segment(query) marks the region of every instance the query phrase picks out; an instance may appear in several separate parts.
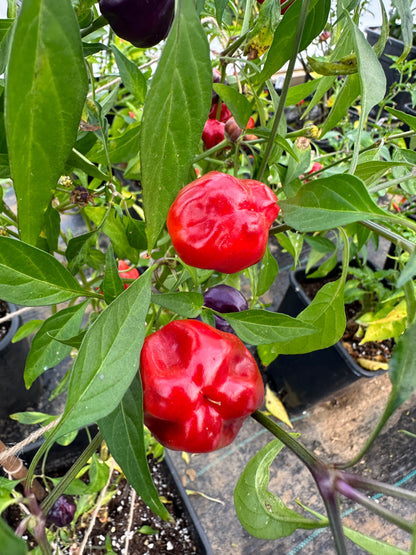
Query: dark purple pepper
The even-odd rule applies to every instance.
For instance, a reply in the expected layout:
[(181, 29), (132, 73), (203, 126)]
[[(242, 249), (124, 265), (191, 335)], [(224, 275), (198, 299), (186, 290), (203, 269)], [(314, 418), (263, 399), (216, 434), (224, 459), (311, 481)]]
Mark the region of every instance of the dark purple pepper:
[(47, 521), (54, 524), (59, 527), (63, 527), (68, 525), (72, 522), (76, 509), (76, 505), (65, 496), (60, 496), (55, 503), (49, 512), (47, 516)]
[[(247, 301), (241, 293), (233, 287), (226, 285), (219, 285), (207, 290), (204, 294), (204, 305), (217, 311), (222, 313), (243, 311), (248, 309)], [(214, 314), (215, 324), (216, 328), (222, 331), (233, 333), (232, 327), (222, 318)]]
[(108, 21), (114, 32), (120, 37), (130, 42), (137, 47), (144, 48), (154, 46), (167, 36), (173, 21), (174, 16), (175, 0), (100, 0), (99, 5), (101, 13)]

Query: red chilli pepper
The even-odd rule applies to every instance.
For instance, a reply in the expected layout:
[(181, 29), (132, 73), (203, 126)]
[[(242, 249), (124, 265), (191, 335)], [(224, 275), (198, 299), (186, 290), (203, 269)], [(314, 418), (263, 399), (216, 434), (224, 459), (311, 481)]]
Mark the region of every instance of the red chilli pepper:
[(198, 268), (215, 270), (219, 272), (230, 273), (238, 272), (260, 261), (266, 250), (269, 228), (279, 212), (276, 196), (270, 188), (258, 181), (246, 179), (239, 179), (224, 173), (213, 171), (192, 182), (182, 189), (169, 210), (167, 221), (167, 226), (174, 248), (185, 263)]
[[(118, 269), (121, 279), (136, 279), (140, 277), (139, 271), (135, 268), (134, 268), (130, 270), (130, 266), (123, 260), (119, 260), (118, 265)], [(124, 288), (126, 289), (128, 288), (130, 284), (126, 283), (124, 283)]]
[(254, 359), (242, 342), (234, 335), (217, 330), (206, 324), (195, 320), (179, 320), (170, 323), (146, 338), (141, 354), (141, 375), (143, 386), (144, 422), (159, 442), (171, 449), (197, 453), (208, 452), (227, 446), (234, 440), (245, 419), (263, 404), (264, 392), (263, 381)]
[[(221, 106), (220, 116), (219, 121), (224, 122), (228, 121), (228, 120), (232, 115), (225, 103), (222, 103)], [(214, 103), (211, 108), (210, 112), (209, 113), (209, 119), (216, 119), (217, 115), (218, 104)]]
[(215, 146), (224, 140), (225, 136), (224, 131), (225, 124), (215, 119), (208, 119), (205, 124), (204, 129), (202, 135), (202, 139), (207, 150)]

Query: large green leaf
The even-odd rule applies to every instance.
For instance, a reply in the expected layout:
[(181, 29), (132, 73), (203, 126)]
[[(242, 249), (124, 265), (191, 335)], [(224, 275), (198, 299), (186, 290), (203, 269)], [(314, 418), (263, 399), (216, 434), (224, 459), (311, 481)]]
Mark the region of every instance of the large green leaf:
[(11, 171), (17, 196), (20, 238), (29, 244), (36, 245), (41, 230), (43, 214), (51, 200), (52, 192), (63, 170), (75, 141), (88, 84), (78, 25), (70, 0), (24, 0), (16, 25), (11, 50), (6, 85), (6, 96), (5, 103), (7, 136)]
[(271, 312), (266, 310), (255, 309), (241, 312), (221, 314), (221, 317), (225, 319), (232, 327), (241, 340), (252, 345), (261, 345), (278, 342), (283, 344), (294, 339), (314, 334), (316, 330), (314, 326), (308, 323), (303, 322), (284, 314)]
[(0, 518), (0, 542), (2, 555), (26, 555), (27, 551), (26, 542), (22, 538), (15, 535), (13, 530), (8, 526), (2, 518)]
[(0, 237), (0, 298), (7, 301), (27, 306), (41, 306), (59, 303), (76, 297), (93, 295), (85, 291), (63, 265), (48, 253), (17, 240), (6, 237)]
[(60, 339), (68, 340), (79, 332), (85, 310), (88, 302), (85, 302), (78, 305), (66, 308), (48, 318), (43, 324), (34, 338), (32, 342), (30, 351), (26, 360), (24, 375), (26, 387), (29, 388), (38, 376), (48, 369), (55, 366), (70, 354), (72, 347), (59, 342)]
[(112, 455), (122, 469), (127, 479), (137, 493), (150, 508), (163, 519), (168, 520), (170, 515), (160, 500), (149, 470), (146, 454), (146, 448), (144, 436), (143, 401), (142, 387), (139, 372), (133, 380), (120, 403), (113, 412), (99, 422), (99, 426)]
[(145, 334), (145, 321), (150, 301), (152, 271), (148, 271), (136, 280), (105, 309), (90, 327), (83, 340), (71, 374), (66, 405), (62, 420), (53, 433), (53, 439), (105, 417), (117, 407), (131, 383), (139, 366), (140, 353)]
[(290, 342), (284, 343), (276, 343), (268, 345), (259, 345), (258, 351), (263, 364), (268, 365), (280, 354), (302, 354), (329, 347), (335, 344), (341, 337), (344, 332), (346, 324), (344, 305), (344, 280), (340, 279), (337, 281), (325, 284), (318, 292), (312, 302), (297, 316), (297, 320), (314, 326), (316, 331), (312, 334), (301, 337), (294, 337)]
[(299, 191), (297, 195), (279, 203), (285, 223), (299, 231), (317, 231), (326, 230), (357, 221), (366, 219), (383, 218), (387, 214), (378, 207), (369, 194), (363, 182), (355, 176), (342, 174), (316, 180), (303, 186)]
[(287, 507), (280, 498), (271, 493), (267, 488), (270, 477), (270, 466), (284, 445), (279, 440), (275, 439), (259, 451), (249, 462), (238, 480), (234, 493), (234, 502), (237, 515), (243, 527), (252, 535), (259, 538), (272, 540), (288, 536), (298, 529), (315, 529), (327, 526), (327, 520), (314, 520), (304, 517), (297, 512)]
[[(275, 32), (273, 42), (269, 50), (263, 70), (258, 78), (259, 81), (265, 81), (275, 73), (289, 60), (292, 53), (301, 6), (302, 2), (296, 1), (288, 10)], [(311, 0), (309, 7), (304, 30), (301, 41), (300, 50), (304, 50), (323, 29), (327, 22), (330, 6), (330, 0)]]
[(164, 224), (170, 206), (181, 187), (185, 184), (193, 157), (200, 140), (211, 102), (212, 74), (207, 38), (196, 13), (193, 0), (180, 0), (180, 7), (157, 68), (144, 108), (141, 137), (141, 153), (143, 198), (149, 244), (148, 249), (152, 248)]

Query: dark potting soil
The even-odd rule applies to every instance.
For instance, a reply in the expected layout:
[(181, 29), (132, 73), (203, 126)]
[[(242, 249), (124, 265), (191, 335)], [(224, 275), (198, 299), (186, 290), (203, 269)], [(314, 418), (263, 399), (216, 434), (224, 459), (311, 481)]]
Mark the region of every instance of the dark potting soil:
[[(10, 328), (11, 322), (10, 320), (0, 324), (0, 340), (4, 338)], [(4, 317), (8, 314), (10, 313), (9, 305), (4, 301), (0, 299), (0, 319)]]
[[(369, 341), (363, 344), (359, 344), (362, 338), (358, 336), (359, 326), (355, 320), (360, 314), (362, 310), (362, 306), (359, 301), (355, 301), (345, 305), (346, 321), (346, 329), (340, 341), (353, 359), (364, 359), (384, 363), (388, 363), (391, 357), (393, 348), (395, 343), (393, 339), (387, 339), (379, 342), (373, 341)], [(303, 282), (302, 287), (309, 299), (313, 300), (318, 291), (324, 284), (335, 280), (338, 276), (322, 278), (318, 281)]]
[[(197, 548), (192, 536), (192, 524), (188, 522), (183, 510), (181, 498), (170, 484), (165, 463), (156, 463), (150, 460), (149, 465), (155, 485), (168, 511), (174, 518), (174, 522), (165, 522), (154, 514), (139, 497), (135, 496), (133, 511), (130, 510), (134, 491), (124, 478), (118, 483), (116, 492), (108, 504), (103, 506), (99, 512), (85, 549), (84, 554), (105, 554), (109, 552), (105, 544), (111, 545), (112, 551), (118, 555), (167, 555), (171, 554), (192, 555), (197, 554)], [(84, 538), (91, 519), (91, 512), (78, 518), (74, 533), (68, 532), (66, 542), (60, 539), (59, 553), (75, 555)], [(14, 505), (6, 510), (5, 514), (10, 525), (15, 529), (23, 517), (18, 507)], [(128, 553), (126, 551), (126, 538), (127, 532), (129, 536)], [(129, 515), (133, 516), (129, 528)], [(66, 534), (57, 534), (64, 538)], [(36, 544), (31, 541), (31, 548)], [(113, 479), (117, 478), (116, 471)]]

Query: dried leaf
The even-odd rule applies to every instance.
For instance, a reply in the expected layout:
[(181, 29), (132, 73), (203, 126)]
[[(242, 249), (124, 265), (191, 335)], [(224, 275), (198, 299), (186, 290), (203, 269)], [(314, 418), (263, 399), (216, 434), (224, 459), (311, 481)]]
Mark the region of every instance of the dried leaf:
[(288, 415), (284, 406), (282, 402), (275, 394), (267, 384), (266, 387), (265, 401), (266, 409), (274, 416), (280, 420), (291, 428), (293, 428)]

